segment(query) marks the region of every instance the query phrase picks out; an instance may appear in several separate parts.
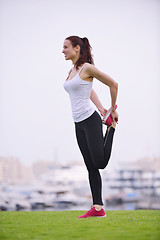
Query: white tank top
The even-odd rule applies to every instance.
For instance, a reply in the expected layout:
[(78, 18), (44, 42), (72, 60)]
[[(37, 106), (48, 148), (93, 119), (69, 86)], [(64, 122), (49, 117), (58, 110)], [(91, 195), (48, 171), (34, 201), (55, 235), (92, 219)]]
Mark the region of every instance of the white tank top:
[(82, 79), (81, 79), (79, 75), (81, 71), (85, 64), (84, 64), (80, 70), (75, 77), (74, 77), (70, 80), (66, 80), (64, 83), (64, 88), (68, 93), (70, 97), (71, 104), (72, 110), (72, 115), (74, 122), (79, 122), (84, 120), (92, 115), (95, 110), (93, 106), (91, 105), (90, 98), (93, 82), (86, 81)]

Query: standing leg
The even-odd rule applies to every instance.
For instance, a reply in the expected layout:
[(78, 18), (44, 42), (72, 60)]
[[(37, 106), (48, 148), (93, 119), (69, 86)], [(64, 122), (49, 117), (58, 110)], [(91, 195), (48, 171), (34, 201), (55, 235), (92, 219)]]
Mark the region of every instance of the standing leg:
[(89, 176), (89, 182), (91, 190), (93, 200), (93, 204), (103, 205), (102, 198), (102, 184), (101, 177), (99, 171), (94, 165), (89, 151), (88, 146), (86, 139), (85, 132), (77, 126), (79, 125), (77, 123), (76, 126), (76, 135), (78, 144), (81, 152), (84, 159), (85, 164), (87, 168)]

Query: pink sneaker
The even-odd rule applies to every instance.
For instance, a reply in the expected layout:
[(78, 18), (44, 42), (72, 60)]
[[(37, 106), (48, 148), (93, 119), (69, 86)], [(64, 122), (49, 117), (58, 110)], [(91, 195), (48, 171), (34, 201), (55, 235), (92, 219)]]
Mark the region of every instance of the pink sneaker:
[(81, 216), (78, 216), (78, 218), (82, 218), (95, 217), (106, 217), (106, 216), (105, 212), (103, 208), (99, 211), (96, 210), (94, 206), (91, 206), (91, 209), (85, 214)]
[[(112, 108), (110, 108), (107, 112), (102, 121), (104, 124), (108, 126), (108, 127), (112, 125), (112, 115), (111, 117)], [(115, 111), (117, 109), (117, 105), (115, 105)]]

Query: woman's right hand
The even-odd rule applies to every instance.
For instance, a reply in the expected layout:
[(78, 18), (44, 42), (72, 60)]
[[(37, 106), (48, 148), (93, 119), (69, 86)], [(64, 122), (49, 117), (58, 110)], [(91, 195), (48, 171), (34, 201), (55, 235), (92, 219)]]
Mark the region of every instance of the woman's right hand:
[(118, 116), (119, 118), (117, 111), (116, 112), (115, 110), (111, 112), (111, 117), (112, 115), (113, 122), (118, 122)]

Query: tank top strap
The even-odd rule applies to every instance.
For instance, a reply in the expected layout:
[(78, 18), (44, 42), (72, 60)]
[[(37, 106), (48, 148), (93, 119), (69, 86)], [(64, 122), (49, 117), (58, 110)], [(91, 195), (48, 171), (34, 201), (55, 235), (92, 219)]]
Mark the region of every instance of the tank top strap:
[(81, 68), (80, 68), (79, 73), (80, 75), (80, 73), (86, 64), (85, 62)]

